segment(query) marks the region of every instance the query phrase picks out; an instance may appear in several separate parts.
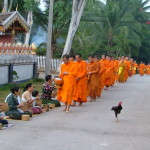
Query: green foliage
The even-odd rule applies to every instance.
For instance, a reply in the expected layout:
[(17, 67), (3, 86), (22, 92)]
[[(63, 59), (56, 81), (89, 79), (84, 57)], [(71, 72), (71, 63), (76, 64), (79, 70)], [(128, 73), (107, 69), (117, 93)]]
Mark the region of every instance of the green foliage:
[(37, 12), (38, 11), (38, 7), (39, 3), (37, 1), (33, 0), (24, 0), (24, 8), (26, 12), (33, 11), (33, 12)]
[(32, 83), (42, 83), (40, 82), (44, 83), (45, 80), (41, 78), (39, 78), (31, 80), (34, 82)]
[(18, 73), (15, 71), (12, 72), (13, 76), (13, 80), (15, 80), (19, 79)]
[(145, 34), (147, 35), (149, 34), (144, 31), (148, 30), (147, 26), (145, 23), (150, 17), (150, 13), (145, 11), (150, 7), (144, 5), (147, 4), (141, 0), (107, 0), (105, 5), (99, 1), (93, 0), (87, 4), (78, 30), (73, 42), (73, 50), (78, 53), (79, 51), (85, 59), (89, 55), (100, 55), (103, 53), (107, 53), (110, 55), (118, 57), (118, 56), (127, 55), (135, 58), (142, 57), (138, 60), (144, 59), (141, 54), (141, 48), (144, 48), (146, 53), (146, 46), (143, 41)]
[[(71, 17), (72, 4), (72, 0), (55, 0), (54, 4), (54, 8), (53, 25), (53, 33), (52, 38), (53, 36), (52, 43), (52, 53), (53, 57), (58, 58), (56, 57), (61, 57), (62, 51), (63, 53), (63, 48), (65, 44), (65, 39), (66, 39), (69, 27), (69, 25)], [(47, 5), (46, 10), (46, 16), (48, 16), (49, 10), (49, 0), (46, 0)]]
[(41, 56), (45, 56), (46, 54), (47, 44), (45, 43), (41, 43), (38, 47), (36, 51), (37, 55)]

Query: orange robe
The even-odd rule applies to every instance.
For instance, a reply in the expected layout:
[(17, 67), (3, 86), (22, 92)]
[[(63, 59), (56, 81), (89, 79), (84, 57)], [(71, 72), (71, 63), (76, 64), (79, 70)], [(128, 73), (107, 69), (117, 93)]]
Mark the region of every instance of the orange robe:
[(97, 92), (99, 88), (98, 84), (99, 84), (98, 80), (99, 74), (99, 67), (98, 63), (93, 61), (93, 62), (88, 63), (88, 72), (92, 72), (92, 74), (90, 75), (88, 75), (88, 97), (89, 95), (92, 99), (96, 99), (97, 93)]
[(150, 65), (147, 65), (146, 68), (146, 74), (149, 75), (150, 75)]
[(106, 70), (106, 77), (105, 86), (109, 87), (112, 83), (113, 73), (114, 64), (113, 61), (107, 61)]
[(77, 62), (75, 63), (77, 68), (77, 72), (76, 79), (77, 77), (81, 78), (77, 81), (76, 82), (75, 88), (74, 92), (73, 99), (74, 100), (78, 102), (87, 102), (87, 64), (86, 62), (82, 60), (83, 61)]
[(131, 66), (130, 67), (130, 62), (125, 60), (124, 62), (126, 65), (126, 69), (124, 74), (125, 78), (125, 81), (127, 81), (129, 75), (129, 71)]
[(100, 67), (101, 65), (100, 72), (100, 78), (102, 83), (100, 84), (102, 84), (101, 88), (103, 89), (105, 85), (106, 75), (106, 60), (102, 59), (100, 61)]
[(119, 61), (117, 60), (115, 60), (116, 67), (115, 68), (115, 81), (118, 82), (118, 73), (119, 65)]
[(115, 83), (116, 71), (116, 65), (115, 61), (111, 61), (112, 65), (111, 64), (112, 68), (111, 67), (112, 71), (112, 75), (111, 80), (111, 85), (114, 85)]
[(102, 77), (101, 79), (99, 74), (100, 70), (100, 62), (99, 61), (95, 61), (95, 62), (97, 65), (98, 68), (99, 66), (99, 71), (97, 77), (98, 84), (97, 95), (99, 98), (101, 96), (102, 86)]
[(133, 75), (135, 75), (138, 67), (138, 65), (139, 64), (135, 63), (134, 63), (133, 67), (134, 65), (133, 70)]
[(132, 77), (134, 68), (134, 64), (131, 60), (130, 62), (130, 68), (128, 74), (131, 78)]
[[(61, 67), (60, 77), (63, 78), (64, 81), (62, 86), (59, 90), (58, 88), (58, 92), (57, 94), (58, 100), (71, 105), (73, 99), (73, 95), (75, 83), (75, 78), (77, 73), (77, 69), (75, 63), (70, 61), (68, 64), (62, 64)], [(63, 75), (64, 72), (68, 72), (68, 75)]]
[(144, 64), (140, 64), (139, 67), (139, 73), (142, 77), (145, 73), (146, 65)]

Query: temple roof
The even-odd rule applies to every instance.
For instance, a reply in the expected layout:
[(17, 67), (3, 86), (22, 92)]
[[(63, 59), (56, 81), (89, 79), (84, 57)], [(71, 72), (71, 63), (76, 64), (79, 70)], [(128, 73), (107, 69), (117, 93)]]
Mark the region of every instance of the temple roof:
[(4, 32), (9, 29), (12, 25), (12, 23), (13, 25), (16, 21), (18, 25), (19, 23), (20, 25), (25, 32), (28, 32), (30, 28), (30, 26), (26, 21), (20, 14), (18, 11), (13, 11), (15, 12), (1, 13), (0, 14), (0, 31)]

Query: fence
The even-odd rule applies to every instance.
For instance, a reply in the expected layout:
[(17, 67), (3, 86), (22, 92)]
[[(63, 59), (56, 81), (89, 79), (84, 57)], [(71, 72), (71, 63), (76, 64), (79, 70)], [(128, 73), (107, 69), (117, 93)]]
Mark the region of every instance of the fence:
[[(59, 59), (52, 59), (51, 62), (51, 69), (52, 71), (56, 71), (59, 72), (60, 68), (59, 70), (60, 66), (60, 64), (63, 62)], [(46, 57), (44, 56), (38, 56), (37, 59), (37, 63), (38, 69), (42, 69), (40, 68), (45, 69), (46, 61)]]
[[(35, 49), (34, 45), (21, 44), (1, 43), (0, 44), (0, 85), (8, 83), (17, 82), (18, 82), (26, 80), (37, 77), (37, 57), (35, 54)], [(15, 74), (17, 74), (17, 78), (16, 79)]]
[(2, 43), (1, 41), (0, 46), (0, 55), (30, 55), (35, 54), (35, 48), (34, 44), (31, 44), (30, 46), (27, 44), (17, 44), (13, 43), (15, 44), (7, 43)]

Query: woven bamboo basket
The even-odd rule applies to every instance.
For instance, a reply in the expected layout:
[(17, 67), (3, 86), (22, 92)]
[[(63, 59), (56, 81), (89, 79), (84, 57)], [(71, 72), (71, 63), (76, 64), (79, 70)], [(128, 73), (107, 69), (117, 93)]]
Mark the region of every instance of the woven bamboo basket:
[(55, 108), (55, 104), (49, 104), (49, 108), (50, 106), (53, 110)]
[(8, 104), (6, 103), (5, 102), (3, 106), (0, 106), (0, 110), (1, 112), (5, 112), (9, 110)]
[(28, 115), (22, 115), (22, 120), (25, 121), (29, 121), (30, 120), (30, 116)]
[(0, 123), (0, 130), (2, 130), (2, 123)]

